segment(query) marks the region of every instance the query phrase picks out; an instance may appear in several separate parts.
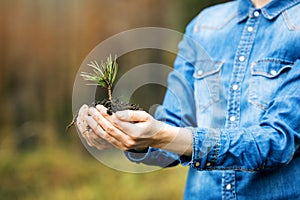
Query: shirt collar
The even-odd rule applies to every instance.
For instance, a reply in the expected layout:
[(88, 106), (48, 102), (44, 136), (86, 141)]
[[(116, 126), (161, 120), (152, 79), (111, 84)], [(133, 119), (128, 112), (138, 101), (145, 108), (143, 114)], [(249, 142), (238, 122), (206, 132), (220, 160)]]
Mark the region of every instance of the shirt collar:
[(264, 17), (270, 20), (271, 20), (276, 17), (280, 14), (285, 10), (294, 5), (298, 3), (300, 3), (300, 0), (273, 0), (263, 8), (259, 9), (254, 8), (253, 4), (252, 4), (251, 0), (239, 0), (238, 17), (240, 22), (244, 20), (249, 16), (251, 16), (252, 12), (255, 10), (260, 10)]

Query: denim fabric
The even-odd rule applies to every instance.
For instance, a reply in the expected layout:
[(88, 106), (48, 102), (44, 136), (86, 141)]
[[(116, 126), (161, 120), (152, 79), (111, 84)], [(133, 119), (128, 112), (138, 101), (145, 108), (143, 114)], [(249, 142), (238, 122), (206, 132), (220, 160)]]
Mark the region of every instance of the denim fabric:
[(137, 158), (133, 154), (128, 154), (129, 160), (165, 167), (180, 164), (190, 167), (185, 190), (184, 198), (189, 200), (198, 199), (260, 199), (300, 199), (300, 49), (300, 0), (274, 0), (263, 8), (259, 9), (254, 8), (250, 0), (238, 0), (208, 8), (201, 12), (187, 27), (185, 35), (179, 45), (179, 51), (174, 66), (174, 70), (169, 76), (169, 86), (162, 106), (157, 109), (156, 118), (178, 127), (190, 127), (193, 131), (193, 152), (191, 157), (182, 156), (160, 149), (149, 148), (149, 152)]

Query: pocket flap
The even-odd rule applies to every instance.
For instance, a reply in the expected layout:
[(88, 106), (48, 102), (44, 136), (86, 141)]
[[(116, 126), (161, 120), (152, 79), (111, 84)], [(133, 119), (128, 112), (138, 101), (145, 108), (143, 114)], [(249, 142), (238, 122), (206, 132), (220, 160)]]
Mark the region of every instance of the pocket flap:
[(263, 76), (269, 78), (274, 78), (276, 77), (284, 71), (289, 69), (292, 68), (293, 64), (293, 62), (286, 61), (282, 60), (274, 59), (264, 59), (266, 60), (262, 60), (255, 62), (253, 62), (251, 66), (251, 71), (252, 75)]
[(196, 61), (195, 65), (194, 78), (200, 79), (205, 77), (216, 73), (220, 71), (223, 64), (223, 62), (219, 61), (218, 62), (209, 60), (202, 60), (200, 61)]

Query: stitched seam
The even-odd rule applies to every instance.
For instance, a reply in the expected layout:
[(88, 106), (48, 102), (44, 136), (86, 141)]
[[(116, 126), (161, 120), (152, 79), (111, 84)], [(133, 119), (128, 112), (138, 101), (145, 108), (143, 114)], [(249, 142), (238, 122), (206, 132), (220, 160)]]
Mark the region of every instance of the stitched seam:
[(286, 11), (285, 10), (282, 14), (285, 22), (289, 30), (293, 31), (298, 30), (300, 29), (300, 26), (296, 26), (293, 24), (292, 23), (289, 19), (288, 15)]
[(215, 150), (214, 155), (212, 160), (212, 164), (214, 164), (218, 161), (217, 160), (219, 154), (220, 148), (220, 134), (216, 136), (215, 137), (216, 142), (215, 146)]
[(205, 29), (218, 30), (222, 28), (231, 21), (238, 15), (236, 14), (234, 15), (225, 22), (221, 24), (220, 25), (215, 27), (213, 26), (205, 25), (201, 25), (201, 24), (195, 27), (197, 27), (197, 31), (194, 32), (199, 32), (201, 28)]

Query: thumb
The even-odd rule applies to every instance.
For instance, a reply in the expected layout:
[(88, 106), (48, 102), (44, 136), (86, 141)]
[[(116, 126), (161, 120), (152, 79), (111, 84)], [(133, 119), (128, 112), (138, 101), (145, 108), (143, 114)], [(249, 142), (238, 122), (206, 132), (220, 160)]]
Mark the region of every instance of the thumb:
[(141, 122), (149, 120), (149, 116), (150, 116), (147, 112), (143, 111), (126, 110), (122, 111), (119, 111), (115, 113), (115, 114), (118, 119), (122, 121), (133, 122)]

